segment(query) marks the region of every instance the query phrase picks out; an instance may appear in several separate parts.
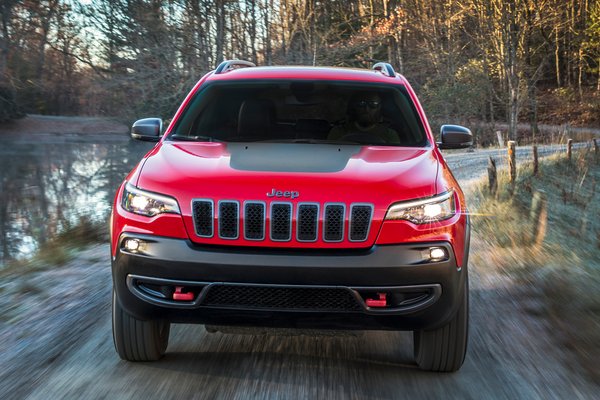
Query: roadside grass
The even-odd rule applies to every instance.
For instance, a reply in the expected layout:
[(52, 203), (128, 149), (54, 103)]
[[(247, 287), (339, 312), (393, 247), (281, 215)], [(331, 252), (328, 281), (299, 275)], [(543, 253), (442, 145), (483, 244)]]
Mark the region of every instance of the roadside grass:
[(13, 325), (22, 319), (29, 307), (46, 301), (51, 294), (51, 288), (55, 285), (49, 277), (43, 277), (46, 271), (56, 270), (76, 258), (85, 249), (95, 243), (106, 242), (106, 224), (93, 222), (83, 217), (77, 224), (67, 228), (40, 247), (34, 255), (29, 258), (10, 261), (0, 268), (0, 329), (4, 324)]
[(40, 246), (34, 255), (29, 258), (8, 261), (0, 271), (0, 277), (12, 275), (22, 275), (63, 265), (71, 260), (83, 249), (91, 244), (102, 242), (107, 240), (105, 232), (106, 230), (106, 224), (91, 221), (86, 218), (81, 218), (77, 224), (66, 228), (60, 233)]
[(596, 380), (600, 377), (597, 361), (600, 356), (600, 157), (592, 149), (587, 148), (573, 153), (572, 160), (568, 160), (564, 153), (552, 156), (540, 163), (540, 172), (534, 176), (532, 164), (525, 164), (519, 168), (515, 185), (511, 185), (506, 172), (498, 173), (498, 190), (495, 196), (491, 194), (486, 181), (475, 187), (470, 194), (473, 214), (473, 228), (480, 239), (486, 243), (486, 251), (474, 255), (474, 261), (481, 265), (496, 268), (509, 275), (529, 290), (532, 296), (538, 296), (542, 301), (543, 313), (557, 329), (562, 345), (573, 350), (583, 364)]

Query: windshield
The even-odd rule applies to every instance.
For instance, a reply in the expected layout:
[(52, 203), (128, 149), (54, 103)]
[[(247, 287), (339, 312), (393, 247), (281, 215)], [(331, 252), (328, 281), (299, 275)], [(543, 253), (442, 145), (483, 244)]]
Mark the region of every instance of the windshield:
[(385, 85), (349, 84), (348, 82), (306, 81), (236, 82), (228, 81), (209, 84), (195, 96), (179, 119), (176, 126), (167, 140), (213, 141), (228, 142), (254, 142), (258, 141), (406, 146), (414, 147), (427, 145), (428, 141), (416, 110), (406, 90), (400, 85)]

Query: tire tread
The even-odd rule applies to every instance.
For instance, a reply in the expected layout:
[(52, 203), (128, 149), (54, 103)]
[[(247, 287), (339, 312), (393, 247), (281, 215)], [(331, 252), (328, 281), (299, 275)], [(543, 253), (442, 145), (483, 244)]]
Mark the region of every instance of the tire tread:
[(420, 368), (424, 370), (440, 372), (453, 372), (458, 370), (462, 365), (465, 359), (468, 337), (468, 283), (466, 280), (462, 303), (456, 314), (450, 322), (443, 326), (437, 329), (426, 331), (414, 331), (414, 347), (415, 359)]
[(113, 290), (113, 339), (116, 351), (123, 360), (130, 361), (152, 361), (159, 360), (164, 354), (168, 344), (168, 338), (170, 329), (170, 325), (167, 321), (140, 320), (129, 314), (121, 307)]

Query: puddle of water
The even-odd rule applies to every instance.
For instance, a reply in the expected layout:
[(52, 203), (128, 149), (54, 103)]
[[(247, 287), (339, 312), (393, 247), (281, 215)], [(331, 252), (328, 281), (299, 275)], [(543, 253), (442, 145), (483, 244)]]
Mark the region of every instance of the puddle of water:
[(32, 255), (42, 244), (52, 239), (69, 227), (76, 226), (83, 218), (95, 223), (104, 223), (108, 217), (116, 189), (128, 173), (148, 150), (152, 148), (153, 144), (133, 141), (117, 143), (31, 143), (27, 144), (2, 141), (0, 148), (0, 265), (11, 259), (25, 258)]

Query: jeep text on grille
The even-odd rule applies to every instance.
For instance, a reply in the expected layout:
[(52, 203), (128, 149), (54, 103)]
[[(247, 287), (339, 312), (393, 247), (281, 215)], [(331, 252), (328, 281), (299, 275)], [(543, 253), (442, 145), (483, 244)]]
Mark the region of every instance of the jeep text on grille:
[(299, 192), (297, 191), (277, 191), (276, 189), (272, 189), (272, 191), (266, 194), (268, 198), (269, 197), (282, 197), (291, 198), (293, 199), (299, 197)]

